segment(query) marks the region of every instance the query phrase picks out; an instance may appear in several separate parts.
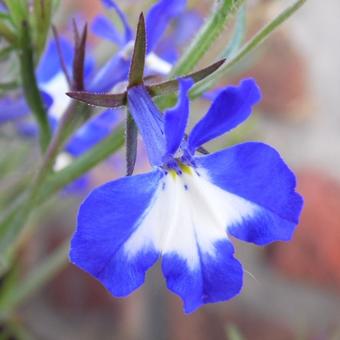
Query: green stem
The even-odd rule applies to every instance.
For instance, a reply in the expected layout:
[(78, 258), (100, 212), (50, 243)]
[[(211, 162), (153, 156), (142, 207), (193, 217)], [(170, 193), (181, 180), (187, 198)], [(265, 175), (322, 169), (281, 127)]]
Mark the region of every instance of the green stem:
[(233, 58), (223, 65), (218, 70), (195, 85), (190, 93), (192, 99), (200, 96), (206, 91), (210, 89), (222, 78), (223, 78), (230, 69), (251, 52), (267, 39), (270, 34), (284, 22), (304, 4), (307, 0), (299, 0), (294, 4), (289, 7), (285, 10), (272, 21), (262, 28), (247, 44), (235, 54)]
[(0, 318), (4, 319), (8, 318), (19, 304), (23, 302), (45, 284), (58, 272), (66, 266), (67, 262), (67, 257), (69, 246), (69, 240), (67, 240), (42, 262), (36, 265), (34, 270), (28, 274), (26, 278), (15, 285), (4, 295), (0, 301)]
[(120, 148), (124, 142), (124, 132), (123, 127), (119, 126), (113, 133), (82, 156), (73, 161), (73, 163), (64, 169), (52, 175), (48, 176), (47, 165), (50, 159), (47, 160), (29, 194), (19, 201), (7, 214), (0, 224), (0, 268), (0, 272), (6, 270), (11, 259), (17, 250), (14, 242), (21, 231), (36, 206), (43, 204), (47, 200), (54, 194), (76, 179), (83, 175)]
[(222, 32), (232, 15), (237, 11), (244, 1), (245, 0), (215, 0), (215, 8), (201, 29), (195, 37), (192, 43), (172, 70), (170, 77), (174, 77), (186, 74), (191, 71), (204, 55)]
[(6, 41), (12, 45), (15, 45), (16, 43), (16, 36), (14, 32), (2, 21), (0, 21), (0, 36), (2, 36)]
[(39, 126), (40, 132), (40, 145), (43, 152), (46, 150), (51, 138), (51, 133), (47, 114), (40, 94), (35, 75), (34, 55), (28, 22), (23, 22), (21, 29), (19, 55), (22, 82), (25, 97)]

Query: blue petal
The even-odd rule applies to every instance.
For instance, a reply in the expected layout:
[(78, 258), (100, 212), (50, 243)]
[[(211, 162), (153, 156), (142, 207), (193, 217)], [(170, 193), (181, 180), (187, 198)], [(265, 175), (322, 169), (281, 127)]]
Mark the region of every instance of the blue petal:
[(71, 155), (76, 157), (79, 156), (91, 148), (102, 140), (110, 134), (113, 128), (118, 122), (118, 118), (117, 111), (110, 109), (104, 111), (90, 120), (79, 129), (71, 139), (67, 145), (66, 149)]
[(188, 120), (189, 112), (189, 101), (188, 92), (191, 87), (193, 83), (192, 79), (186, 79), (180, 81), (179, 88), (179, 96), (177, 105), (173, 108), (165, 112), (165, 124), (164, 126), (166, 139), (167, 151), (167, 155), (174, 155), (178, 149), (183, 139)]
[(196, 124), (191, 133), (188, 140), (189, 148), (192, 152), (198, 147), (234, 128), (248, 118), (251, 113), (252, 107), (255, 104), (261, 99), (260, 91), (256, 83), (253, 79), (246, 79), (238, 86), (230, 86), (220, 93), (211, 106), (207, 114)]
[(216, 253), (214, 256), (202, 253), (200, 256), (200, 266), (194, 270), (189, 268), (185, 260), (175, 254), (169, 254), (163, 255), (162, 267), (167, 283), (167, 287), (182, 298), (184, 302), (184, 309), (186, 313), (190, 313), (194, 311), (203, 304), (225, 301), (233, 297), (239, 293), (242, 287), (243, 275), (241, 264), (233, 257), (234, 249), (231, 243), (226, 239), (215, 244)]
[(97, 73), (87, 88), (91, 91), (104, 92), (110, 91), (116, 84), (127, 79), (130, 65), (130, 61), (124, 58), (117, 54), (108, 61)]
[(192, 11), (186, 11), (177, 18), (176, 17), (175, 28), (168, 35), (157, 44), (156, 52), (158, 56), (170, 63), (173, 64), (178, 60), (181, 51), (198, 30), (202, 23), (202, 19), (199, 15)]
[(0, 100), (0, 124), (1, 124), (18, 119), (25, 116), (30, 113), (30, 110), (24, 98), (25, 97), (21, 97), (13, 99), (9, 97), (5, 97)]
[(80, 195), (84, 194), (84, 193), (89, 186), (90, 182), (90, 176), (88, 175), (83, 175), (72, 182), (66, 186), (64, 188), (62, 193), (68, 195)]
[(183, 47), (184, 44), (188, 43), (189, 40), (196, 34), (203, 22), (202, 16), (197, 12), (189, 10), (179, 16), (176, 22), (176, 26), (174, 31), (174, 35), (177, 39), (176, 45), (180, 45), (177, 47)]
[(202, 173), (215, 185), (228, 192), (236, 195), (252, 205), (254, 213), (247, 216), (242, 216), (242, 221), (228, 227), (228, 231), (234, 236), (242, 240), (260, 245), (267, 244), (274, 241), (290, 239), (298, 222), (303, 203), (301, 196), (295, 192), (296, 181), (294, 175), (284, 162), (276, 150), (269, 146), (261, 143), (252, 142), (238, 145), (207, 156), (195, 158), (197, 166), (203, 169)]
[(184, 10), (186, 6), (186, 0), (171, 0), (173, 1), (165, 0), (159, 0), (150, 10), (146, 18), (147, 42), (147, 53), (151, 52), (156, 46), (159, 40), (164, 33), (170, 22), (174, 18), (181, 14)]
[[(7, 97), (1, 98), (0, 103), (0, 125), (7, 122), (16, 120), (26, 116), (26, 115), (30, 114), (31, 111), (25, 100), (24, 96), (20, 96), (16, 98)], [(53, 99), (48, 94), (41, 90), (40, 93), (46, 109), (48, 110), (53, 103)]]
[(102, 0), (103, 5), (110, 9), (111, 9), (115, 10), (124, 28), (124, 34), (125, 44), (133, 39), (133, 34), (130, 26), (128, 22), (127, 18), (125, 14), (116, 3), (112, 0)]
[[(50, 39), (48, 43), (47, 48), (42, 57), (41, 61), (40, 61), (36, 72), (37, 78), (39, 83), (43, 83), (47, 82), (53, 78), (58, 72), (61, 72), (60, 58), (58, 52), (56, 41), (54, 39)], [(60, 45), (63, 57), (67, 68), (71, 69), (73, 60), (74, 52), (73, 46), (68, 40), (63, 37), (59, 37)]]
[(111, 20), (110, 20), (106, 17), (102, 15), (98, 15), (94, 20), (91, 28), (93, 32), (93, 33), (102, 38), (109, 40), (113, 42), (119, 46), (123, 46), (126, 42), (125, 40), (117, 30), (116, 28), (113, 24)]
[(138, 227), (141, 219), (151, 204), (161, 177), (161, 173), (157, 171), (146, 174), (123, 178), (106, 184), (94, 190), (86, 199), (81, 206), (79, 212), (77, 229), (71, 242), (70, 258), (72, 262), (95, 277), (115, 296), (123, 296), (127, 295), (144, 283), (146, 270), (156, 262), (160, 253), (148, 244), (131, 257), (127, 252), (124, 246)]
[(162, 159), (166, 152), (166, 144), (164, 132), (164, 123), (160, 112), (153, 102), (144, 85), (143, 85), (133, 87), (128, 90), (128, 108), (136, 123), (143, 138), (151, 165), (157, 165), (157, 166), (162, 164)]

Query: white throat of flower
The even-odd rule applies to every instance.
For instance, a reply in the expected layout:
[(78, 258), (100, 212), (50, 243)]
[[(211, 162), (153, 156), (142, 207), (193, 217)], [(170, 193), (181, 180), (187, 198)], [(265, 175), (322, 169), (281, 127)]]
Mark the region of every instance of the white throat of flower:
[(49, 110), (49, 115), (53, 117), (58, 120), (61, 118), (68, 106), (71, 100), (67, 97), (65, 93), (69, 90), (69, 87), (65, 77), (62, 72), (58, 72), (50, 81), (40, 84), (40, 88), (47, 93), (53, 98), (53, 103)]
[[(169, 74), (172, 68), (172, 66), (170, 63), (156, 55), (153, 51), (150, 53), (146, 55), (145, 65), (149, 70), (160, 74), (165, 75)], [(129, 60), (132, 56), (133, 51), (134, 47), (134, 41), (129, 41), (120, 52), (121, 57), (125, 59), (125, 60)]]

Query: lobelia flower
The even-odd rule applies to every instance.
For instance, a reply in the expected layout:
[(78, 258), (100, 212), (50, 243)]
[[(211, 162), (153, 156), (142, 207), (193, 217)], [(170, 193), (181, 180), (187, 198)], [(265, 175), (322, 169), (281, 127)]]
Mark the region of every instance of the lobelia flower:
[(201, 145), (231, 130), (248, 118), (254, 105), (260, 100), (260, 92), (254, 80), (246, 79), (238, 86), (227, 87), (215, 99), (206, 115), (196, 124), (186, 139), (185, 134), (189, 111), (188, 91), (192, 82), (184, 79), (180, 83), (179, 98), (177, 107), (167, 110), (163, 116), (154, 104), (143, 84), (128, 89), (128, 106), (143, 138), (150, 162), (153, 168), (149, 173), (126, 177), (107, 183), (95, 189), (83, 202), (79, 211), (76, 230), (71, 242), (70, 261), (89, 273), (97, 279), (116, 297), (126, 296), (144, 283), (146, 271), (162, 256), (162, 269), (168, 288), (183, 299), (185, 312), (192, 312), (203, 304), (229, 300), (241, 291), (243, 273), (242, 266), (234, 256), (234, 249), (229, 236), (259, 245), (265, 245), (274, 241), (290, 239), (297, 224), (302, 207), (302, 199), (295, 191), (295, 177), (275, 149), (263, 143), (251, 142), (241, 144), (204, 156), (198, 156), (194, 153)]
[[(197, 29), (201, 22), (196, 14), (186, 10), (186, 0), (159, 0), (149, 9), (146, 19), (146, 27), (148, 39), (145, 76), (154, 75), (167, 75), (171, 70), (173, 63), (176, 61), (178, 54), (177, 48), (178, 44), (186, 40)], [(118, 46), (118, 51), (97, 73), (89, 89), (90, 91), (105, 92), (111, 90), (116, 84), (127, 81), (134, 42), (134, 35), (125, 15), (113, 0), (102, 0), (103, 5), (107, 8), (114, 10), (117, 14), (124, 29), (123, 35), (120, 33), (109, 19), (101, 15), (96, 17), (92, 26), (92, 31), (97, 35), (112, 42)], [(177, 40), (172, 37), (167, 38), (163, 35), (173, 19), (178, 19), (181, 30), (181, 35), (177, 34)], [(161, 55), (155, 53), (159, 46)]]

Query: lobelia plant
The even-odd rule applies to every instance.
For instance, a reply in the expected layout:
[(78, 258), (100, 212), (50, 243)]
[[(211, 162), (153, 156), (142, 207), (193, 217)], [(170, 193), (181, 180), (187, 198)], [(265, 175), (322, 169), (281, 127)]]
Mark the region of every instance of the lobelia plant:
[[(176, 34), (191, 35), (201, 23), (188, 12), (185, 0), (168, 1), (159, 0), (149, 10), (146, 21), (141, 17), (135, 39), (126, 17), (113, 0), (103, 0), (104, 7), (115, 11), (123, 28), (123, 35), (104, 17), (98, 17), (92, 26), (94, 33), (118, 45), (117, 53), (90, 75), (86, 72), (86, 29), (79, 33), (75, 25), (76, 44), (73, 53), (62, 38), (48, 41), (52, 14), (57, 2), (52, 0), (36, 1), (30, 6), (19, 0), (6, 0), (0, 8), (0, 34), (6, 41), (4, 56), (15, 54), (20, 82), (1, 84), (0, 124), (31, 114), (37, 125), (42, 158), (33, 180), (6, 210), (1, 212), (0, 227), (0, 269), (4, 283), (0, 288), (0, 319), (11, 320), (17, 306), (49, 280), (67, 263), (69, 240), (21, 280), (14, 280), (10, 274), (17, 258), (21, 237), (30, 216), (37, 211), (40, 205), (66, 186), (79, 179), (95, 166), (115, 153), (126, 142), (127, 174), (132, 175), (136, 161), (137, 132), (141, 133), (152, 169), (149, 173), (124, 177), (97, 188), (86, 198), (79, 210), (77, 228), (71, 243), (71, 261), (97, 278), (114, 296), (125, 296), (143, 284), (146, 270), (162, 256), (162, 268), (169, 288), (183, 299), (185, 312), (192, 312), (204, 303), (223, 301), (235, 296), (242, 288), (242, 266), (235, 257), (229, 235), (261, 246), (277, 240), (289, 240), (298, 222), (303, 200), (295, 191), (295, 177), (274, 149), (262, 143), (252, 142), (241, 144), (210, 154), (202, 147), (205, 143), (233, 129), (248, 118), (254, 105), (260, 100), (260, 91), (254, 79), (246, 79), (237, 86), (218, 87), (208, 113), (186, 134), (190, 100), (214, 89), (220, 79), (269, 36), (271, 32), (302, 6), (305, 0), (296, 1), (243, 45), (245, 0), (216, 0), (212, 12), (181, 56), (176, 44)], [(237, 14), (231, 41), (220, 56), (222, 60), (196, 72), (192, 71), (223, 30), (225, 25)], [(178, 31), (167, 39), (161, 39), (170, 22), (185, 16), (193, 22), (182, 23), (185, 32)], [(85, 104), (66, 100), (63, 95), (69, 88), (71, 98), (108, 109), (97, 115)], [(66, 152), (73, 156), (63, 168), (56, 166), (58, 158)], [(127, 123), (125, 128), (115, 120), (122, 114), (127, 106)], [(6, 92), (14, 86), (24, 96), (8, 97)], [(50, 81), (63, 78), (63, 86), (52, 86)], [(55, 114), (62, 117), (56, 121), (50, 118)], [(124, 209), (128, 206), (131, 212), (127, 217)], [(170, 108), (176, 100), (176, 92), (178, 97), (177, 106)]]
[[(208, 112), (193, 128), (186, 139), (185, 132), (189, 115), (189, 102), (188, 93), (193, 83), (190, 78), (180, 80), (178, 105), (162, 114), (153, 102), (143, 82), (145, 43), (143, 17), (141, 17), (131, 68), (127, 97), (128, 108), (143, 138), (151, 165), (153, 169), (150, 173), (127, 177), (110, 182), (94, 190), (81, 205), (78, 216), (77, 229), (71, 242), (70, 258), (72, 262), (93, 275), (115, 296), (126, 296), (144, 283), (146, 271), (162, 256), (162, 269), (169, 289), (183, 298), (185, 312), (192, 312), (205, 303), (224, 301), (238, 294), (242, 286), (242, 267), (234, 257), (234, 249), (227, 235), (260, 245), (264, 245), (274, 241), (290, 239), (297, 224), (302, 207), (302, 199), (295, 191), (295, 178), (276, 150), (265, 144), (256, 142), (240, 144), (205, 156), (196, 156), (197, 149), (207, 142), (233, 129), (249, 117), (253, 106), (261, 99), (260, 91), (254, 80), (246, 79), (238, 86), (230, 86), (223, 89), (213, 102)], [(88, 103), (93, 104), (101, 100), (97, 93)]]

